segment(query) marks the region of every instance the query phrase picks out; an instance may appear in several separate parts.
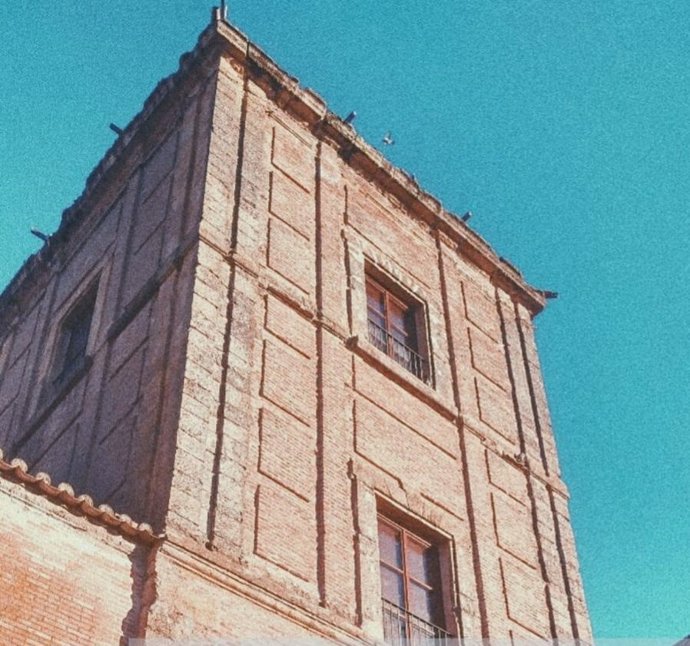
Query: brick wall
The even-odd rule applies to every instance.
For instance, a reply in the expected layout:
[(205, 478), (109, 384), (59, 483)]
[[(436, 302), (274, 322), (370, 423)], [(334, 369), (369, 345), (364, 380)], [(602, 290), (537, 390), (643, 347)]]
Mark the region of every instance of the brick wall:
[(65, 510), (27, 490), (21, 485), (0, 478), (0, 539), (2, 562), (0, 566), (0, 641), (4, 644), (61, 644), (67, 646), (75, 644), (118, 644), (122, 636), (136, 636), (141, 634), (142, 609), (146, 604), (149, 555), (149, 548), (135, 544)]
[[(187, 369), (168, 526), (172, 539), (258, 586), (265, 596), (276, 595), (354, 636), (382, 637), (376, 522), (377, 505), (393, 504), (447, 537), (450, 550), (447, 565), (448, 625), (455, 634), (521, 638), (590, 637), (567, 513), (567, 492), (560, 478), (532, 331), (532, 314), (510, 280), (478, 263), (457, 237), (444, 233), (346, 157), (337, 143), (315, 134), (319, 128), (258, 72), (261, 54), (248, 46), (246, 68), (235, 55), (222, 58), (209, 154), (209, 173), (193, 299)], [(426, 385), (368, 342), (364, 278), (371, 265), (424, 304), (433, 381)], [(160, 599), (154, 612), (171, 613), (168, 600)]]

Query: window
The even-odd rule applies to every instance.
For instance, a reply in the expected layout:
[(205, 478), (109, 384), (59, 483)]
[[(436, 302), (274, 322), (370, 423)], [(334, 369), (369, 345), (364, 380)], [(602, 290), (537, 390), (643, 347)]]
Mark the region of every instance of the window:
[(369, 341), (380, 350), (385, 353), (410, 372), (426, 383), (430, 382), (430, 372), (427, 358), (423, 306), (411, 297), (400, 290), (394, 291), (384, 286), (383, 281), (368, 274), (366, 278), (368, 333)]
[(428, 541), (386, 517), (379, 516), (378, 527), (384, 636), (386, 642), (395, 646), (404, 644), (449, 643), (450, 635), (444, 628), (445, 619), (438, 545)]
[(98, 286), (96, 282), (78, 300), (65, 317), (60, 327), (53, 381), (56, 384), (64, 383), (84, 365), (94, 311)]

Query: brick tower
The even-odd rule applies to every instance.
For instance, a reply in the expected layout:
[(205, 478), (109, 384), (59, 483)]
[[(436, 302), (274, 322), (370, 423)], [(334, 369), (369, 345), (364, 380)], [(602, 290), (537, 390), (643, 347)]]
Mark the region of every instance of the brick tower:
[(175, 74), (161, 82), (91, 175), (82, 196), (64, 213), (60, 227), (38, 254), (30, 259), (0, 297), (0, 459), (1, 569), (0, 634), (3, 642), (116, 643), (127, 638), (308, 637), (349, 644), (488, 637), (499, 640), (592, 639), (568, 513), (568, 496), (559, 471), (531, 322), (544, 305), (544, 296), (494, 253), (487, 243), (332, 114), (318, 96), (302, 88), (217, 12)]

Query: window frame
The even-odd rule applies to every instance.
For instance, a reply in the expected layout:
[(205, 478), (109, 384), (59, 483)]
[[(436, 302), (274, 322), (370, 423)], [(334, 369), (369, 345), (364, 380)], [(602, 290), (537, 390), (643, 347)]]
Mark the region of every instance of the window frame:
[[(377, 504), (377, 527), (379, 576), (381, 581), (381, 601), (383, 605), (384, 637), (385, 633), (386, 616), (385, 605), (390, 604), (401, 611), (395, 618), (404, 623), (407, 640), (412, 635), (419, 634), (415, 626), (420, 622), (427, 628), (438, 629), (440, 643), (451, 638), (454, 631), (449, 613), (449, 601), (452, 584), (452, 575), (449, 584), (448, 575), (443, 570), (450, 566), (446, 547), (448, 540), (419, 523), (405, 516), (401, 512), (386, 505), (383, 509)], [(410, 573), (410, 562), (407, 544), (412, 541), (433, 551), (434, 564), (429, 576), (430, 582), (421, 580)], [(400, 568), (386, 561), (381, 546), (381, 525), (399, 533), (402, 564)], [(426, 618), (414, 613), (410, 599), (410, 583), (433, 590), (432, 607)], [(384, 596), (383, 569), (393, 570), (402, 575), (404, 608)], [(394, 638), (392, 643), (398, 643)]]
[[(67, 311), (60, 319), (57, 330), (54, 355), (49, 376), (50, 387), (58, 388), (69, 382), (89, 364), (89, 350), (93, 339), (94, 325), (96, 318), (96, 313), (100, 280), (97, 278), (89, 283), (74, 300)], [(85, 333), (81, 330), (83, 338), (80, 343), (79, 351), (70, 356), (70, 347), (73, 340), (73, 333), (78, 326), (88, 315), (88, 322)]]
[[(418, 336), (417, 325), (415, 320), (415, 305), (407, 303), (402, 299), (393, 294), (390, 290), (385, 288), (381, 283), (371, 276), (367, 274), (366, 278), (367, 298), (367, 308), (368, 320), (372, 320), (368, 313), (373, 309), (369, 303), (369, 290), (371, 286), (382, 295), (383, 301), (383, 312), (374, 312), (383, 318), (383, 324), (382, 328), (393, 338), (395, 338), (395, 331), (401, 332), (407, 340), (407, 337), (413, 337), (414, 346), (409, 343), (405, 343), (406, 346), (418, 353)], [(393, 320), (393, 316), (390, 312), (392, 305), (397, 307), (402, 311), (403, 327), (398, 326)]]
[[(425, 303), (397, 284), (370, 263), (365, 263), (364, 285), (367, 329), (367, 338), (370, 344), (425, 384), (433, 387), (433, 374)], [(374, 309), (370, 302), (370, 288), (380, 294), (383, 302), (383, 311)], [(397, 325), (391, 312), (392, 305), (402, 311), (402, 317), (407, 319), (402, 328)]]

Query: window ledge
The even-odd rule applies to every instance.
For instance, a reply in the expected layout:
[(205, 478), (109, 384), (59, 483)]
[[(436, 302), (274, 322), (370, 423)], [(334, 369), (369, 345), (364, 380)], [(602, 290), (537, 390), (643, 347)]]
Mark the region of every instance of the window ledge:
[(372, 344), (367, 339), (359, 335), (353, 335), (346, 340), (346, 346), (353, 351), (366, 362), (385, 374), (413, 395), (432, 407), (450, 420), (455, 421), (458, 416), (454, 404), (442, 398), (435, 389), (418, 378)]

